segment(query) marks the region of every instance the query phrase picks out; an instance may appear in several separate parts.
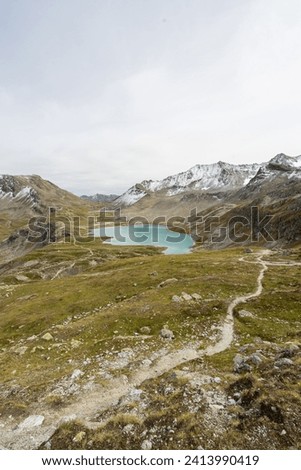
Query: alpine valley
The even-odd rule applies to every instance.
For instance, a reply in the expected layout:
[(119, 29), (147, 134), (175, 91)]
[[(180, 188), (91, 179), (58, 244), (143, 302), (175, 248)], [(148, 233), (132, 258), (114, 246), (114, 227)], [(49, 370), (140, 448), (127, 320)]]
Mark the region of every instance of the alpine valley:
[[(0, 448), (9, 449), (301, 449), (301, 324), (300, 311), (301, 287), (301, 158), (280, 154), (262, 164), (234, 165), (222, 162), (196, 166), (160, 181), (146, 180), (136, 184), (121, 195), (103, 195), (101, 185), (97, 195), (78, 197), (37, 176), (0, 175)], [(110, 222), (146, 220), (151, 224), (160, 216), (172, 230), (188, 232), (196, 243), (189, 254), (165, 255), (161, 247), (138, 245), (115, 245), (91, 236), (87, 220), (111, 213)]]

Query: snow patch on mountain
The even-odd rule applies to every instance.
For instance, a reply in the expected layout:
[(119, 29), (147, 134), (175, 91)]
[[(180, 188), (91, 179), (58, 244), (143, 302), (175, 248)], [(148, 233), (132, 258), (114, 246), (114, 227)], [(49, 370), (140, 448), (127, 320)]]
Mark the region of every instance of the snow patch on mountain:
[[(20, 202), (27, 205), (34, 207), (36, 203), (37, 199), (37, 193), (32, 187), (28, 186), (23, 186), (25, 187), (20, 186), (20, 183), (17, 183), (15, 177), (8, 175), (0, 175), (0, 200), (4, 200), (8, 202)], [(20, 177), (25, 180), (29, 179), (25, 177)]]
[(201, 165), (197, 165), (184, 172), (170, 176), (162, 180), (155, 181), (151, 180), (144, 180), (141, 184), (133, 186), (115, 201), (116, 205), (132, 205), (150, 193), (166, 190), (168, 196), (173, 196), (189, 190), (206, 191), (217, 190), (221, 191), (231, 189), (239, 188), (247, 184), (256, 174), (260, 166), (259, 164), (243, 165), (234, 165), (226, 163), (220, 162), (213, 164)]
[(294, 157), (290, 157), (282, 153), (277, 155), (268, 163), (268, 167), (271, 169), (281, 171), (293, 171), (291, 170), (301, 171), (301, 156)]

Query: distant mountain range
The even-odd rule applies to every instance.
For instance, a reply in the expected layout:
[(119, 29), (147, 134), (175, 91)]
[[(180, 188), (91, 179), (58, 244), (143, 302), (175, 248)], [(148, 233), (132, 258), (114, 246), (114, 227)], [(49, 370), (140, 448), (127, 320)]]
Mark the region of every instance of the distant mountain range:
[(39, 215), (47, 217), (49, 207), (55, 207), (60, 215), (86, 215), (90, 209), (95, 209), (92, 202), (104, 202), (111, 208), (121, 207), (125, 216), (145, 216), (150, 221), (159, 216), (172, 217), (177, 216), (188, 217), (193, 208), (202, 217), (214, 210), (221, 218), (221, 224), (226, 224), (228, 220), (239, 215), (249, 215), (251, 207), (258, 206), (263, 214), (273, 214), (272, 229), (284, 243), (301, 242), (301, 156), (290, 157), (281, 152), (265, 164), (233, 165), (222, 162), (209, 165), (197, 165), (187, 171), (171, 176), (159, 181), (146, 180), (133, 186), (120, 196), (100, 194), (78, 197), (35, 175), (25, 176), (0, 175), (0, 241), (23, 228), (31, 217)]
[(259, 164), (234, 165), (219, 161), (218, 163), (203, 165), (196, 165), (187, 171), (157, 181), (149, 180), (145, 180), (131, 187), (123, 194), (114, 201), (114, 205), (127, 206), (133, 205), (146, 196), (151, 194), (160, 192), (166, 196), (173, 196), (194, 191), (206, 193), (226, 192), (240, 189), (247, 186), (255, 178), (262, 181), (264, 174), (266, 178), (274, 178), (277, 173), (282, 171), (291, 174), (291, 178), (297, 178), (301, 177), (301, 156), (297, 157), (289, 157), (284, 154), (279, 154), (267, 163)]
[(91, 195), (82, 195), (81, 197), (82, 199), (97, 202), (112, 202), (118, 198), (119, 196), (120, 195), (112, 194), (108, 194), (110, 195), (95, 193), (97, 194)]

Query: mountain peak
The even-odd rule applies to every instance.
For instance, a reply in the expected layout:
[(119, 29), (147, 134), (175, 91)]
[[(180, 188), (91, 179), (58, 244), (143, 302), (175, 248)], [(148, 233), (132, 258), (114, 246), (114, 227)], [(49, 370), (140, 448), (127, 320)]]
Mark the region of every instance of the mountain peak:
[(201, 191), (206, 192), (225, 191), (240, 188), (248, 183), (256, 174), (260, 166), (259, 164), (243, 165), (235, 165), (220, 161), (219, 162), (210, 164), (197, 164), (186, 171), (173, 175), (167, 177), (162, 180), (155, 181), (151, 180), (144, 180), (141, 184), (137, 184), (132, 187), (113, 203), (117, 205), (131, 205), (137, 202), (149, 193), (154, 193), (158, 191), (163, 191), (167, 192), (167, 196), (173, 196), (180, 193), (188, 191)]

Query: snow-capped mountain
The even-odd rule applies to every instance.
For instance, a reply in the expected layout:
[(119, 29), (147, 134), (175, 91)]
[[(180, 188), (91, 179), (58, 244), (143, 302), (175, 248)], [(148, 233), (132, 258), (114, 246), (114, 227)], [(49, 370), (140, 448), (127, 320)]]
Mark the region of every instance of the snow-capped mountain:
[(160, 191), (165, 190), (167, 196), (171, 196), (188, 191), (200, 191), (204, 192), (217, 191), (222, 191), (238, 189), (246, 185), (256, 174), (260, 168), (260, 164), (240, 165), (235, 165), (226, 163), (221, 161), (217, 163), (204, 165), (196, 165), (187, 171), (174, 175), (168, 177), (160, 181), (146, 180), (132, 187), (116, 200), (113, 204), (129, 206), (133, 205), (148, 194)]
[[(290, 157), (282, 153), (277, 155), (273, 158), (266, 164), (262, 164), (256, 174), (240, 192), (240, 194), (249, 193), (247, 192), (261, 190), (264, 184), (272, 183), (276, 179), (282, 178), (282, 187), (285, 181), (290, 180), (301, 179), (301, 156), (294, 157)], [(280, 186), (278, 189), (281, 190)]]
[(10, 175), (0, 175), (0, 201), (8, 203), (21, 203), (19, 204), (30, 206), (34, 208), (37, 203), (38, 199), (38, 195), (36, 190), (32, 187), (28, 185), (29, 181), (29, 177), (24, 176), (16, 178)]

